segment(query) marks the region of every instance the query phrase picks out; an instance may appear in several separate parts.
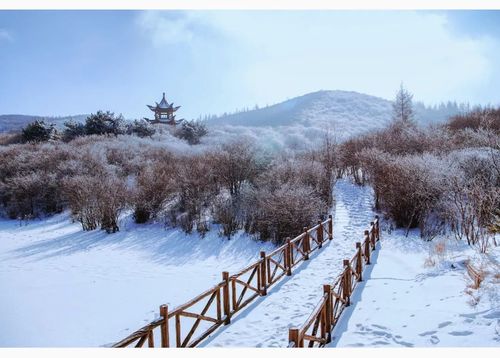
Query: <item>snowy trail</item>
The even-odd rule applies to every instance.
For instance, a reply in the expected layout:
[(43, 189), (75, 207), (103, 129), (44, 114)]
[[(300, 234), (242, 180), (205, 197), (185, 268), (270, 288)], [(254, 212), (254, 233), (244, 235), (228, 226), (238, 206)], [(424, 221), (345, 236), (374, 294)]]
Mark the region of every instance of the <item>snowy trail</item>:
[[(473, 258), (476, 264), (482, 260), (477, 253), (464, 242), (439, 238), (429, 242), (421, 240), (416, 230), (409, 237), (405, 237), (402, 230), (395, 230), (390, 234), (383, 230), (381, 234), (381, 250), (375, 251), (374, 264), (367, 267), (366, 280), (357, 287), (352, 305), (346, 309), (333, 333), (332, 347), (464, 347), (483, 346), (498, 347), (500, 343), (500, 288), (494, 276), (495, 268), (485, 268), (491, 272), (482, 283), (479, 291), (466, 288), (470, 282), (464, 264), (465, 259)], [(434, 247), (440, 243), (445, 245), (447, 251), (440, 257), (436, 255)], [(500, 247), (492, 248), (489, 255), (495, 258), (500, 256)], [(433, 257), (437, 264), (425, 264), (429, 257)]]
[(297, 327), (301, 325), (312, 311), (322, 295), (322, 285), (329, 282), (341, 272), (343, 259), (351, 257), (355, 251), (355, 241), (362, 241), (363, 231), (374, 217), (372, 209), (372, 189), (368, 187), (358, 187), (346, 180), (339, 180), (335, 186), (336, 204), (334, 215), (334, 236), (333, 241), (314, 253), (309, 260), (298, 267), (292, 276), (284, 278), (268, 291), (268, 295), (257, 299), (240, 313), (233, 317), (230, 325), (221, 328), (204, 341), (200, 346), (227, 347), (286, 347), (288, 343), (288, 329), (293, 326)]

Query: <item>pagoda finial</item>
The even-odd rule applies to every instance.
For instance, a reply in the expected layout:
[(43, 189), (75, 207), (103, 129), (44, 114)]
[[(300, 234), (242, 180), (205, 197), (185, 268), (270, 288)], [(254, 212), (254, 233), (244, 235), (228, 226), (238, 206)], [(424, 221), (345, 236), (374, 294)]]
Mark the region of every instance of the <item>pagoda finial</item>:
[(163, 100), (165, 100), (165, 92), (163, 92)]

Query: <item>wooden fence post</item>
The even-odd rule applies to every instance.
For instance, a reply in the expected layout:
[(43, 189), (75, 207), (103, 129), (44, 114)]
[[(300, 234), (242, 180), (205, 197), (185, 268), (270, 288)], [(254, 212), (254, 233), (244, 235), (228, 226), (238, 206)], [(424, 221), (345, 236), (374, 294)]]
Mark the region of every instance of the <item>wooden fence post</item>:
[(293, 251), (292, 253), (291, 241), (290, 238), (287, 238), (286, 240), (285, 255), (285, 262), (286, 274), (287, 276), (291, 276), (292, 260)]
[(223, 309), (225, 317), (224, 324), (225, 325), (231, 324), (230, 323), (230, 307), (229, 286), (229, 272), (225, 271), (223, 272), (222, 273), (222, 279), (225, 283), (223, 287)]
[(267, 283), (266, 276), (267, 278), (266, 271), (266, 253), (263, 251), (261, 251), (260, 254), (261, 261), (260, 266), (260, 270), (261, 280), (260, 278), (261, 287), (259, 288), (261, 297), (262, 296), (266, 296), (267, 294)]
[(343, 290), (344, 298), (346, 301), (346, 306), (350, 305), (351, 285), (351, 277), (350, 264), (348, 259), (344, 259), (346, 260), (343, 260), (344, 270), (344, 288)]
[(317, 229), (317, 237), (319, 244), (319, 248), (322, 248), (323, 238), (323, 227), (321, 223), (321, 219), (320, 221), (319, 219), (317, 224), (319, 225)]
[(362, 273), (363, 269), (362, 262), (362, 247), (360, 242), (356, 242), (357, 255), (356, 264), (356, 268), (357, 280), (358, 282), (362, 281)]
[(308, 227), (304, 227), (303, 229), (305, 233), (304, 234), (303, 243), (304, 259), (304, 260), (308, 260), (309, 259), (310, 245), (310, 240), (308, 231)]
[(181, 341), (181, 325), (180, 316), (178, 313), (175, 315), (175, 319), (176, 337), (176, 347), (178, 348), (182, 346)]
[(369, 235), (369, 231), (365, 229), (364, 234), (365, 238), (364, 242), (365, 254), (366, 260), (366, 264), (369, 265), (371, 264), (370, 256), (371, 251), (370, 246)]
[(299, 339), (299, 329), (295, 328), (290, 328), (289, 331), (289, 343), (293, 342), (294, 344), (294, 348), (299, 348), (303, 346), (303, 345), (300, 344)]
[(329, 240), (332, 240), (333, 238), (333, 220), (332, 215), (329, 215), (328, 229), (329, 231), (328, 236), (329, 234)]
[(164, 348), (168, 348), (169, 346), (169, 335), (168, 314), (168, 305), (165, 304), (160, 306), (160, 315), (164, 320), (161, 324), (160, 328), (161, 330), (161, 347)]
[(324, 290), (325, 291), (323, 292), (328, 294), (326, 302), (326, 308), (325, 306), (326, 314), (325, 326), (326, 330), (326, 343), (330, 343), (331, 341), (332, 318), (332, 310), (333, 312), (332, 300), (331, 285), (325, 285), (327, 284), (323, 285)]
[(375, 244), (376, 246), (376, 240), (375, 236), (376, 234), (376, 230), (374, 222), (370, 222), (371, 229), (370, 230), (370, 238), (373, 252), (374, 251), (376, 250)]
[(376, 227), (376, 236), (378, 242), (380, 239), (379, 221), (379, 217), (377, 214), (375, 217), (376, 221), (375, 219)]

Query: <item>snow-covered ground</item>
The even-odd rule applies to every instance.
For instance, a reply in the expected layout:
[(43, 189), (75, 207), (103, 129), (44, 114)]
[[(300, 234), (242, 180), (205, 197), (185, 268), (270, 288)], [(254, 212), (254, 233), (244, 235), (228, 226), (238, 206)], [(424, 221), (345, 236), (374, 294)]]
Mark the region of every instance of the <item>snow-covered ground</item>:
[[(500, 286), (499, 267), (500, 247), (492, 248), (488, 255), (481, 255), (464, 243), (442, 237), (429, 242), (422, 241), (418, 236), (418, 232), (413, 232), (406, 238), (400, 229), (389, 234), (386, 230), (381, 233), (381, 250), (375, 252), (375, 264), (367, 267), (367, 272), (364, 276), (367, 280), (358, 286), (353, 300), (354, 304), (345, 310), (341, 320), (333, 333), (332, 347), (381, 347), (386, 346), (409, 347), (421, 347), (452, 346), (457, 347), (500, 346)], [(479, 290), (470, 289), (471, 280), (467, 274), (464, 263), (468, 258), (477, 267), (481, 267), (488, 273)]]
[[(196, 235), (184, 235), (177, 229), (164, 229), (161, 224), (135, 225), (127, 215), (119, 233), (108, 235), (100, 231), (83, 232), (79, 224), (71, 223), (68, 213), (21, 225), (16, 221), (0, 219), (0, 347), (61, 346), (75, 347), (108, 345), (121, 339), (158, 316), (158, 305), (165, 303), (173, 307), (185, 302), (221, 280), (221, 271), (236, 272), (256, 259), (260, 250), (271, 251), (272, 245), (255, 241), (242, 234), (228, 241), (218, 236), (214, 229), (202, 240)], [(389, 234), (383, 221), (381, 248), (374, 253), (375, 264), (367, 267), (363, 281), (356, 290), (353, 305), (346, 309), (335, 331), (332, 347), (377, 346), (500, 346), (500, 280), (499, 271), (500, 248), (492, 248), (488, 256), (480, 255), (463, 243), (441, 238), (425, 243), (413, 231), (407, 239), (399, 229)], [(362, 232), (373, 217), (371, 188), (355, 186), (346, 180), (339, 180), (335, 186), (336, 202), (334, 213), (334, 240), (313, 254), (310, 260), (299, 265), (291, 277), (285, 277), (270, 290), (267, 296), (258, 298), (234, 317), (231, 324), (216, 331), (200, 346), (271, 347), (288, 345), (288, 327), (299, 327), (309, 315), (322, 294), (322, 284), (329, 282), (341, 272), (341, 259), (352, 257), (355, 242), (363, 240)], [(463, 264), (467, 257), (490, 273), (477, 291), (467, 288), (470, 283)], [(443, 241), (446, 249), (442, 254), (437, 249)]]
[(342, 260), (353, 256), (355, 249), (355, 242), (363, 240), (363, 232), (375, 215), (372, 210), (372, 188), (355, 186), (346, 180), (339, 180), (335, 186), (336, 200), (336, 207), (334, 213), (334, 238), (330, 243), (314, 253), (309, 260), (299, 265), (292, 276), (284, 278), (269, 290), (267, 296), (258, 298), (246, 308), (233, 318), (231, 324), (218, 330), (202, 343), (201, 347), (286, 347), (288, 343), (288, 329), (293, 326), (299, 327), (309, 315), (324, 292), (322, 285), (331, 282), (342, 270)]
[(166, 303), (174, 307), (187, 301), (220, 281), (222, 271), (235, 272), (256, 259), (260, 250), (271, 251), (272, 245), (254, 241), (244, 234), (229, 240), (218, 237), (215, 229), (202, 240), (196, 235), (185, 235), (177, 229), (165, 230), (160, 224), (136, 225), (127, 216), (119, 233), (109, 235), (101, 231), (83, 232), (80, 225), (72, 222), (66, 213), (43, 220), (30, 222), (22, 227), (18, 221), (0, 219), (0, 347), (27, 347), (34, 346), (69, 347), (102, 346), (118, 341), (158, 316), (160, 304)]

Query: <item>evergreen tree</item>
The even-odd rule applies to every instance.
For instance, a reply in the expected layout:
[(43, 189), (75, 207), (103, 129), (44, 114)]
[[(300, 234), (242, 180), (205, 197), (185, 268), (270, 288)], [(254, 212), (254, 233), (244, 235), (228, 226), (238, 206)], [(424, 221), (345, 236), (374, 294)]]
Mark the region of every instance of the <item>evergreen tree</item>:
[(122, 115), (117, 116), (112, 112), (108, 111), (104, 112), (98, 110), (96, 114), (92, 114), (86, 119), (85, 128), (86, 135), (90, 135), (94, 134), (99, 135), (108, 134), (112, 134), (116, 135), (124, 133), (124, 128), (123, 119)]
[(65, 128), (63, 133), (63, 137), (65, 141), (70, 141), (77, 137), (86, 135), (85, 125), (82, 123), (71, 120), (64, 123)]
[(40, 142), (47, 141), (52, 138), (55, 133), (55, 129), (53, 124), (48, 125), (42, 120), (37, 120), (28, 124), (22, 131), (22, 137), (25, 142)]
[(412, 121), (414, 117), (413, 104), (412, 102), (413, 96), (409, 91), (404, 88), (403, 83), (401, 83), (400, 88), (397, 93), (393, 105), (393, 120), (396, 122), (402, 122), (407, 123)]

